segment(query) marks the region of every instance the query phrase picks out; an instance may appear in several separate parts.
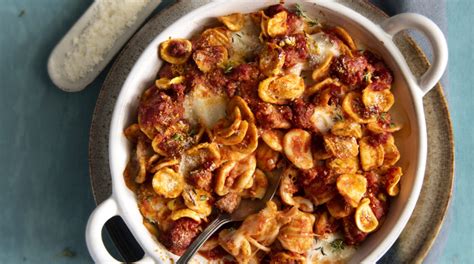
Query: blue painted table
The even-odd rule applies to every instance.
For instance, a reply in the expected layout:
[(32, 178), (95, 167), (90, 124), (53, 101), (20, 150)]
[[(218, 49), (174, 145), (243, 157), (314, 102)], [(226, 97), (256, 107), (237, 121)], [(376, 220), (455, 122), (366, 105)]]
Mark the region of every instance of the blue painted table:
[[(88, 174), (88, 133), (94, 106), (104, 74), (83, 92), (72, 94), (62, 92), (55, 88), (47, 76), (46, 65), (48, 55), (54, 46), (93, 1), (82, 0), (0, 0), (0, 167), (1, 171), (0, 200), (0, 263), (86, 263), (91, 261), (86, 248), (83, 234), (87, 219), (94, 206)], [(441, 256), (436, 262), (443, 263), (474, 263), (474, 239), (472, 215), (473, 205), (471, 195), (474, 185), (471, 174), (474, 169), (473, 156), (474, 142), (473, 90), (469, 84), (474, 82), (472, 71), (473, 53), (471, 48), (474, 38), (471, 15), (474, 11), (474, 2), (467, 0), (452, 0), (447, 3), (448, 33), (450, 52), (448, 99), (453, 120), (456, 145), (456, 180), (454, 196), (446, 223), (441, 235), (447, 242), (437, 246)]]

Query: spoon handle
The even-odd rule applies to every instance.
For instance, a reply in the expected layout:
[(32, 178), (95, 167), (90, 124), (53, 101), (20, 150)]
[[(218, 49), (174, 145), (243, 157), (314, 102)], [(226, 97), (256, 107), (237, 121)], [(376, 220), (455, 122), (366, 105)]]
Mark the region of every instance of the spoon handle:
[(220, 215), (210, 223), (202, 233), (193, 241), (185, 252), (179, 259), (176, 264), (183, 264), (187, 263), (199, 249), (205, 241), (207, 241), (210, 236), (219, 228), (223, 225), (232, 221), (230, 217), (228, 215), (224, 214)]

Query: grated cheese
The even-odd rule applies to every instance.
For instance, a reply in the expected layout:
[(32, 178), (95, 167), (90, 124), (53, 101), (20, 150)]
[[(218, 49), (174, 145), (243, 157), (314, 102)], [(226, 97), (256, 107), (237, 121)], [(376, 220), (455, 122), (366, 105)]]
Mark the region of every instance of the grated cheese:
[(76, 81), (84, 77), (87, 73), (91, 72), (96, 65), (103, 61), (104, 57), (125, 30), (133, 25), (137, 18), (138, 13), (147, 5), (150, 0), (96, 0), (93, 10), (93, 14), (92, 19), (80, 34), (73, 39), (73, 47), (71, 51), (66, 54), (63, 68), (66, 77), (72, 81)]

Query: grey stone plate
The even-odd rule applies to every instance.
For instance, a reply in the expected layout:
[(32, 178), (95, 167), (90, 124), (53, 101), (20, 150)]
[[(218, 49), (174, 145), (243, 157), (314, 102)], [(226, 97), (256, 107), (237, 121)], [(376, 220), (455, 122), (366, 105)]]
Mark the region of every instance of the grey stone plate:
[[(401, 235), (393, 246), (379, 262), (384, 263), (420, 263), (425, 258), (438, 234), (444, 220), (451, 196), (454, 177), (454, 149), (453, 136), (450, 118), (442, 87), (439, 85), (424, 97), (424, 103), (428, 135), (428, 154), (427, 165), (423, 188), (413, 214)], [(94, 196), (97, 203), (101, 202), (111, 195), (111, 179), (108, 160), (108, 132), (113, 108), (118, 94), (129, 72), (141, 53), (151, 40), (170, 24), (186, 13), (210, 1), (208, 0), (194, 0), (192, 1), (180, 1), (157, 14), (144, 25), (126, 45), (116, 60), (104, 82), (97, 101), (90, 130), (89, 153), (89, 161), (91, 182)], [(107, 225), (111, 237), (126, 262), (139, 259), (143, 253), (120, 219), (113, 219)], [(396, 43), (404, 55), (412, 71), (416, 76), (420, 76), (428, 67), (428, 60), (415, 42), (407, 35), (400, 34), (396, 39)], [(377, 23), (383, 21), (387, 15), (366, 1), (348, 0), (338, 0), (338, 2), (350, 7)]]

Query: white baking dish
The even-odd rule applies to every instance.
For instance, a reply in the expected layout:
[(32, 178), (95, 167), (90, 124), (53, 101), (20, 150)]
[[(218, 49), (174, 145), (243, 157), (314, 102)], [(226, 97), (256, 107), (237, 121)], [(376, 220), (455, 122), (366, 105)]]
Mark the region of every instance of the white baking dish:
[[(393, 199), (387, 218), (381, 228), (360, 245), (350, 263), (374, 263), (388, 250), (398, 237), (406, 224), (414, 208), (422, 186), (427, 154), (427, 136), (423, 109), (422, 98), (440, 79), (446, 67), (448, 54), (446, 41), (442, 33), (434, 23), (421, 15), (405, 13), (389, 18), (380, 25), (375, 24), (355, 11), (333, 1), (323, 0), (298, 1), (308, 15), (315, 17), (322, 16), (328, 23), (345, 27), (352, 36), (366, 47), (381, 55), (389, 67), (393, 70), (395, 83), (392, 90), (396, 99), (392, 112), (396, 120), (403, 124), (403, 129), (395, 135), (401, 155), (399, 163), (405, 172), (401, 180), (401, 190), (399, 196)], [(189, 37), (209, 22), (210, 18), (235, 12), (248, 13), (276, 3), (272, 0), (248, 1), (213, 1), (197, 9), (178, 20), (155, 38), (144, 51), (132, 69), (122, 88), (116, 103), (111, 123), (109, 143), (109, 154), (113, 193), (111, 197), (98, 206), (91, 215), (86, 230), (87, 245), (93, 259), (100, 263), (117, 262), (108, 253), (102, 241), (101, 230), (106, 221), (117, 214), (121, 216), (145, 252), (144, 262), (170, 263), (170, 258), (177, 258), (156, 241), (143, 225), (143, 219), (139, 211), (134, 193), (126, 187), (123, 176), (123, 172), (129, 158), (130, 145), (122, 132), (131, 122), (136, 113), (139, 95), (154, 79), (162, 63), (156, 54), (159, 43), (171, 37)], [(425, 34), (433, 48), (433, 64), (419, 80), (411, 73), (404, 58), (392, 40), (393, 35), (405, 29), (415, 29)], [(297, 0), (288, 0), (287, 5), (295, 4)]]

